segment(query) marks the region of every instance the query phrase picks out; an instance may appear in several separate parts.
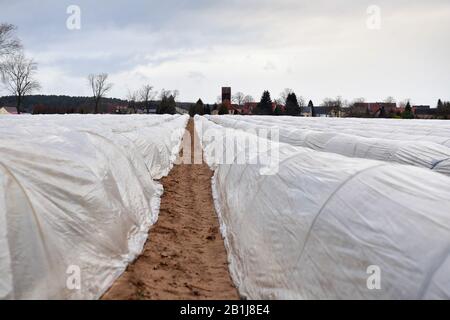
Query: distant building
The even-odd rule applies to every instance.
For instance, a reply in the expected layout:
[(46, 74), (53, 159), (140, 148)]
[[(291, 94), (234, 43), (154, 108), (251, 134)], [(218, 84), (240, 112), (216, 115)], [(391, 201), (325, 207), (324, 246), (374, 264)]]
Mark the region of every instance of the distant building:
[(303, 106), (302, 108), (301, 106), (301, 111), (300, 116), (305, 117), (312, 117), (312, 112), (311, 107), (307, 106)]
[(423, 119), (432, 119), (436, 117), (436, 113), (437, 109), (433, 109), (428, 105), (419, 105), (415, 106), (412, 106), (412, 109), (414, 114), (416, 118)]
[[(257, 114), (256, 110), (258, 105), (258, 102), (247, 102), (241, 107), (239, 107), (236, 105), (235, 104), (236, 108), (235, 114), (238, 113), (244, 115), (252, 115)], [(274, 112), (277, 107), (280, 107), (283, 112), (285, 111), (285, 106), (280, 104), (278, 104), (275, 102), (273, 102), (272, 105), (272, 112)]]
[(348, 107), (341, 107), (340, 110), (340, 116), (342, 117), (346, 117), (350, 115), (351, 113), (351, 109)]
[(4, 106), (6, 107), (1, 107), (0, 110), (0, 115), (6, 115), (13, 114), (17, 114), (17, 109), (14, 107), (8, 107)]
[(241, 114), (245, 115), (249, 115), (254, 114), (254, 112), (257, 107), (258, 103), (256, 102), (249, 102), (245, 103), (241, 110), (242, 110)]
[(222, 103), (229, 102), (230, 104), (232, 99), (231, 94), (231, 87), (222, 87)]
[(241, 107), (236, 104), (228, 104), (227, 106), (229, 113), (229, 114), (236, 115), (242, 114)]
[(414, 112), (429, 112), (431, 109), (432, 108), (428, 105), (413, 105), (412, 108)]
[(338, 115), (335, 115), (334, 110), (336, 108), (329, 106), (315, 106), (314, 108), (314, 112), (316, 117), (334, 117)]
[[(190, 109), (191, 105), (194, 105), (194, 103), (184, 102), (176, 102), (176, 106), (175, 108), (177, 113), (180, 114), (188, 114)], [(149, 104), (149, 113), (152, 114), (156, 114), (159, 106), (162, 102), (158, 100), (159, 101), (150, 101)], [(144, 114), (148, 111), (143, 108), (143, 106), (140, 106), (137, 111), (137, 113), (144, 113)]]
[(377, 117), (384, 114), (388, 116), (394, 114), (398, 111), (396, 103), (378, 102), (371, 103), (361, 102), (359, 103), (355, 103), (351, 108), (351, 116), (370, 116)]
[(134, 113), (134, 109), (127, 105), (119, 105), (117, 106), (107, 106), (106, 113), (127, 114), (129, 114)]

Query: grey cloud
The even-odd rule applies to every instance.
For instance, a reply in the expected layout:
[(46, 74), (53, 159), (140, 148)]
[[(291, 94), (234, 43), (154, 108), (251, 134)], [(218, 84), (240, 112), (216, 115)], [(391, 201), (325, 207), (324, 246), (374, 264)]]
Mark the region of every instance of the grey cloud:
[(276, 70), (276, 68), (275, 64), (269, 61), (265, 64), (264, 69), (266, 71), (272, 71)]
[[(104, 71), (120, 77), (144, 69), (146, 75), (170, 88), (171, 80), (178, 86), (184, 99), (203, 96), (213, 102), (223, 81), (240, 86), (237, 90), (260, 96), (260, 89), (273, 87), (274, 92), (281, 91), (280, 83), (307, 89), (316, 100), (334, 94), (332, 85), (341, 91), (336, 93), (348, 97), (365, 95), (369, 98), (381, 99), (386, 95), (395, 95), (400, 101), (413, 87), (416, 100), (422, 103), (432, 103), (439, 97), (446, 98), (445, 84), (450, 81), (450, 63), (446, 57), (450, 54), (450, 46), (445, 42), (450, 26), (450, 3), (446, 0), (421, 1), (417, 0), (379, 0), (375, 3), (382, 8), (383, 26), (378, 33), (369, 33), (365, 26), (366, 10), (373, 1), (349, 0), (302, 0), (195, 0), (138, 1), (96, 0), (0, 0), (0, 20), (16, 24), (28, 53), (35, 57), (44, 70), (52, 69), (67, 75), (71, 79), (82, 79), (87, 73)], [(82, 10), (82, 30), (70, 31), (65, 27), (67, 5), (78, 4)], [(208, 87), (199, 89), (181, 81), (175, 76), (179, 68), (186, 80), (201, 79), (204, 71), (208, 76)], [(425, 91), (418, 90), (424, 78), (435, 79), (435, 85)], [(360, 84), (361, 75), (368, 77), (363, 88)], [(52, 79), (45, 75), (51, 91)], [(267, 79), (259, 73), (271, 74)], [(387, 81), (383, 74), (390, 74)]]
[(190, 71), (188, 74), (188, 78), (190, 78), (194, 80), (199, 81), (206, 79), (206, 77), (203, 73), (196, 71)]

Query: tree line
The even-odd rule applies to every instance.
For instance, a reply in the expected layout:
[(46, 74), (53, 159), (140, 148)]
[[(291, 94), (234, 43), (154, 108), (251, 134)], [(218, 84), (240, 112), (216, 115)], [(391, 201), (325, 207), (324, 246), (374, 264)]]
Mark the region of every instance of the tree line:
[[(344, 115), (348, 117), (367, 117), (415, 119), (416, 113), (409, 99), (397, 103), (393, 97), (387, 97), (381, 105), (388, 105), (390, 104), (394, 106), (394, 111), (390, 110), (385, 110), (384, 106), (374, 114), (369, 114), (367, 110), (362, 112), (357, 109), (358, 105), (365, 104), (365, 99), (361, 98), (355, 99), (352, 103), (345, 100), (340, 96), (333, 98), (325, 98), (320, 107), (326, 107), (327, 113), (333, 116)], [(280, 94), (278, 98), (272, 100), (269, 90), (264, 91), (260, 100), (252, 110), (252, 114), (261, 115), (274, 115), (279, 116), (283, 115), (296, 116), (301, 116), (307, 105), (307, 111), (314, 117), (317, 115), (316, 108), (311, 100), (305, 105), (305, 99), (301, 96), (297, 96), (292, 89), (286, 88)], [(254, 103), (254, 99), (250, 96), (239, 92), (232, 96), (232, 100), (216, 104), (213, 110), (219, 109), (218, 114), (228, 114), (232, 107), (231, 102), (234, 102), (242, 111), (242, 106), (246, 106), (250, 102)], [(450, 119), (450, 102), (439, 100), (435, 109), (430, 108), (428, 115), (438, 119)], [(219, 95), (218, 100), (222, 100)]]
[[(204, 105), (201, 99), (198, 100), (196, 104), (191, 106), (189, 113), (192, 117), (196, 114), (200, 115), (209, 114), (213, 111), (217, 111), (219, 115), (229, 114), (229, 111), (232, 107), (232, 101), (240, 109), (245, 106), (250, 104), (256, 104), (255, 108), (251, 109), (253, 114), (262, 115), (281, 115), (300, 116), (302, 112), (302, 108), (305, 107), (305, 102), (303, 97), (298, 97), (292, 89), (286, 89), (280, 94), (280, 98), (272, 100), (269, 90), (264, 91), (259, 102), (255, 103), (255, 99), (250, 95), (246, 95), (242, 92), (238, 92), (231, 97), (231, 101), (222, 101), (221, 95), (216, 99), (219, 101), (212, 106)], [(312, 101), (310, 101), (307, 107), (314, 108)]]
[[(23, 98), (21, 109), (24, 112), (38, 114), (49, 114), (94, 113), (94, 105), (92, 97), (78, 96), (52, 95), (28, 95)], [(102, 103), (99, 107), (101, 113), (107, 112), (107, 107), (123, 106), (127, 104), (127, 100), (115, 98), (104, 97)], [(5, 96), (0, 98), (0, 106), (15, 106), (16, 102), (16, 96)]]
[[(131, 110), (132, 112), (137, 113), (139, 109), (143, 109), (146, 113), (150, 113), (152, 103), (159, 93), (153, 89), (155, 88), (149, 84), (145, 84), (138, 90), (128, 92), (127, 99), (128, 108), (127, 113)], [(88, 80), (92, 93), (95, 104), (94, 113), (98, 113), (100, 103), (108, 91), (112, 88), (113, 84), (108, 81), (108, 74), (104, 73), (99, 74), (92, 74), (88, 76)], [(159, 95), (160, 101), (156, 108), (156, 114), (176, 114), (176, 99), (179, 94), (179, 90), (168, 90), (162, 89)]]
[(437, 105), (437, 109), (436, 114), (438, 118), (443, 119), (450, 119), (450, 102), (443, 101), (440, 99), (439, 98)]
[(128, 90), (127, 101), (129, 109), (136, 113), (140, 110), (143, 110), (146, 114), (150, 113), (151, 109), (155, 104), (155, 100), (159, 98), (159, 102), (156, 103), (156, 114), (176, 114), (176, 100), (179, 95), (179, 90), (170, 90), (162, 89), (161, 92), (154, 90), (154, 87), (148, 84), (144, 84), (140, 89), (134, 91)]

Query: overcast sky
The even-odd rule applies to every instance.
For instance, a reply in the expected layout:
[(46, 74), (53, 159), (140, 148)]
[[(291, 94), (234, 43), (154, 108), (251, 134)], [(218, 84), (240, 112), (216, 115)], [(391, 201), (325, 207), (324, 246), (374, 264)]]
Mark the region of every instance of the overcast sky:
[[(215, 102), (222, 86), (231, 86), (233, 92), (240, 91), (259, 99), (263, 90), (268, 89), (274, 98), (286, 87), (318, 104), (326, 97), (340, 96), (349, 100), (361, 97), (377, 102), (391, 95), (399, 101), (410, 97), (415, 104), (436, 104), (438, 98), (450, 100), (450, 0), (376, 0), (372, 1), (358, 0), (187, 0), (183, 1), (115, 0), (78, 1), (54, 0), (0, 0), (0, 21), (16, 24), (27, 54), (39, 63), (39, 78), (45, 94), (89, 95), (86, 77), (89, 73), (106, 72), (110, 74), (114, 87), (109, 96), (124, 98), (129, 88), (133, 90), (145, 83), (152, 84), (158, 91), (162, 88), (180, 90), (180, 100), (191, 101), (201, 98), (207, 102)], [(66, 13), (68, 5), (78, 5), (81, 9), (81, 30), (69, 30), (65, 24), (70, 15)], [(378, 27), (376, 8), (381, 9), (381, 19)]]

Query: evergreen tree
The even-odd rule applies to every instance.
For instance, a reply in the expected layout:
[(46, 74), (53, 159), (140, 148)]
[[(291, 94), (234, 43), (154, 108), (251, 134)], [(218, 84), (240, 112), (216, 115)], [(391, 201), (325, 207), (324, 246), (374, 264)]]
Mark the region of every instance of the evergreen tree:
[(195, 115), (196, 106), (195, 104), (191, 104), (189, 108), (189, 113), (190, 117), (194, 117)]
[(412, 108), (409, 101), (408, 101), (405, 107), (405, 109), (402, 115), (402, 118), (406, 119), (410, 119), (414, 118), (414, 116)]
[(172, 95), (171, 95), (168, 100), (168, 106), (166, 112), (168, 114), (172, 114), (172, 115), (177, 113), (176, 110), (176, 104), (175, 97)]
[(441, 99), (438, 100), (437, 109), (437, 113), (438, 117), (446, 118), (447, 114), (446, 105), (447, 104), (443, 103)]
[(190, 108), (189, 113), (191, 117), (193, 117), (197, 114), (198, 115), (204, 115), (204, 105), (201, 99), (199, 99), (196, 103), (196, 104), (191, 105)]
[(205, 115), (209, 114), (210, 115), (211, 113), (211, 109), (209, 104), (206, 104), (204, 107), (204, 113)]
[(167, 96), (162, 96), (162, 98), (159, 105), (157, 107), (156, 113), (159, 114), (164, 114), (164, 111), (167, 105)]
[(196, 108), (195, 110), (196, 114), (200, 115), (204, 115), (204, 105), (202, 100), (200, 99), (199, 99), (196, 104)]
[(229, 114), (229, 111), (225, 103), (224, 104), (220, 104), (218, 114), (220, 115), (224, 115)]
[(311, 115), (312, 117), (316, 117), (315, 109), (313, 103), (311, 99), (308, 104), (308, 106), (311, 110)]
[(256, 114), (263, 115), (271, 115), (273, 114), (272, 109), (272, 102), (271, 97), (269, 91), (264, 91), (264, 92), (259, 103), (258, 104), (256, 110)]
[(283, 115), (283, 111), (280, 105), (277, 105), (273, 113), (274, 116), (279, 116)]
[(158, 105), (157, 112), (159, 114), (176, 114), (176, 104), (175, 99), (173, 95), (169, 95), (171, 96), (163, 96), (159, 106)]
[(295, 93), (289, 93), (286, 100), (286, 107), (285, 111), (287, 115), (294, 116), (300, 116), (301, 113), (301, 109), (298, 102), (297, 97)]

